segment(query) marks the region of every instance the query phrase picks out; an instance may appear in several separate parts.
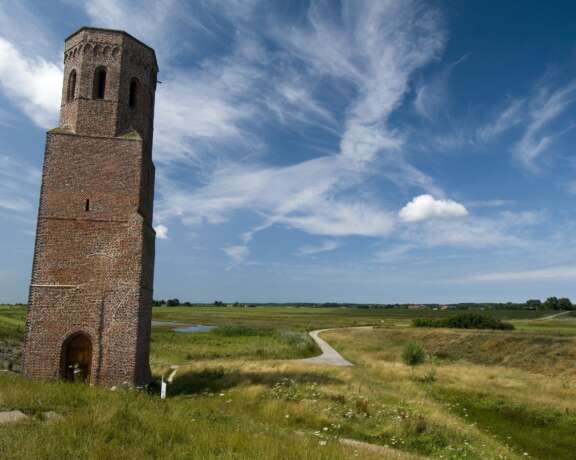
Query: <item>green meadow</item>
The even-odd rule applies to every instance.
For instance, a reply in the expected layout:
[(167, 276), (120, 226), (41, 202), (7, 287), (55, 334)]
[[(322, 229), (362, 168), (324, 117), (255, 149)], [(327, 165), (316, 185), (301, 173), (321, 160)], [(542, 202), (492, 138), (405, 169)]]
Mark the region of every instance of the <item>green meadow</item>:
[[(515, 331), (498, 331), (413, 328), (410, 323), (415, 317), (442, 318), (455, 312), (425, 310), (286, 307), (155, 307), (153, 320), (219, 326), (209, 332), (186, 334), (172, 331), (172, 325), (157, 325), (153, 331), (151, 365), (157, 379), (178, 367), (166, 401), (159, 398), (157, 388), (147, 392), (124, 389), (115, 390), (58, 382), (32, 382), (10, 372), (0, 373), (0, 410), (18, 409), (30, 416), (26, 421), (0, 426), (0, 459), (59, 458), (273, 459), (426, 458), (459, 459), (573, 459), (576, 445), (576, 316), (542, 320), (542, 312), (499, 310), (485, 313), (514, 323)], [(356, 366), (344, 368), (308, 364), (298, 360), (318, 353), (305, 331), (323, 328), (342, 328), (321, 335)], [(0, 341), (14, 343), (22, 341), (24, 307), (0, 307)], [(418, 342), (426, 351), (426, 362), (412, 369), (401, 361), (402, 350), (407, 342)], [(40, 419), (47, 410), (63, 415), (61, 420), (46, 422)], [(374, 326), (370, 329), (354, 329), (354, 326)]]

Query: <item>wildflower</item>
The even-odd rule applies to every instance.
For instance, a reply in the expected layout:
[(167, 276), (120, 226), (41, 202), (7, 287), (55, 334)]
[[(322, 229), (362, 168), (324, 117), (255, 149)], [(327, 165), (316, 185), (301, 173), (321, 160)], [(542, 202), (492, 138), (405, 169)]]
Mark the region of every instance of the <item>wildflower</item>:
[(319, 440), (319, 445), (321, 446), (325, 446), (327, 443), (327, 441), (321, 440), (320, 442)]

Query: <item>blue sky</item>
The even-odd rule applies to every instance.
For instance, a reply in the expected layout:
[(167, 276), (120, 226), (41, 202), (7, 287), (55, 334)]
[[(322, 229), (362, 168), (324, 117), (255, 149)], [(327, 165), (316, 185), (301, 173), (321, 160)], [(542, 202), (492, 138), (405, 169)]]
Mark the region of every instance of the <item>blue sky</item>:
[(29, 282), (45, 131), (57, 125), (61, 88), (63, 39), (82, 25), (123, 29), (155, 48), (161, 68), (157, 96), (154, 156), (157, 169), (155, 224), (157, 231), (156, 298), (176, 297), (193, 301), (274, 301), (411, 302), (518, 301), (555, 295), (576, 298), (576, 217), (573, 204), (576, 193), (575, 119), (576, 101), (576, 7), (569, 1), (337, 1), (175, 0), (143, 1), (125, 0), (51, 1), (0, 0), (0, 301), (25, 301)]

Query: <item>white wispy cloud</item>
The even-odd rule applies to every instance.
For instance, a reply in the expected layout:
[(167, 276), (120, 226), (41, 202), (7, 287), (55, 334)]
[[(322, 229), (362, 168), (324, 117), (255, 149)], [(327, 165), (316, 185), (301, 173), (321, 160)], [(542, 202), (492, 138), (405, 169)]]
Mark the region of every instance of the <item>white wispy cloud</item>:
[(466, 60), (467, 56), (461, 58), (445, 66), (431, 77), (427, 80), (420, 82), (415, 89), (415, 95), (413, 103), (415, 109), (418, 114), (429, 121), (436, 122), (441, 118), (441, 115), (446, 115), (450, 100), (449, 95), (448, 84), (452, 73), (455, 67)]
[(551, 76), (547, 74), (537, 83), (529, 94), (522, 98), (512, 98), (504, 106), (502, 110), (493, 121), (479, 128), (477, 132), (478, 139), (484, 142), (491, 142), (510, 130), (515, 129), (519, 130), (519, 136), (513, 145), (512, 150), (515, 157), (528, 171), (539, 172), (538, 159), (547, 152), (558, 138), (573, 127), (572, 122), (559, 123), (562, 116), (576, 101), (576, 79), (564, 84), (555, 84)]
[(21, 109), (34, 123), (43, 128), (52, 128), (57, 126), (58, 112), (60, 103), (63, 72), (61, 67), (36, 56), (25, 56), (11, 43), (0, 37), (0, 86), (3, 92), (13, 105)]
[[(444, 39), (440, 19), (435, 12), (424, 8), (417, 2), (368, 2), (360, 6), (344, 3), (342, 14), (337, 16), (322, 3), (313, 3), (304, 26), (286, 28), (278, 26), (272, 36), (282, 53), (273, 54), (254, 43), (252, 36), (246, 45), (238, 44), (230, 56), (202, 67), (193, 79), (206, 75), (205, 82), (197, 92), (192, 83), (191, 107), (198, 107), (192, 101), (198, 98), (207, 108), (206, 98), (214, 93), (218, 102), (213, 124), (209, 116), (183, 114), (181, 107), (166, 125), (177, 129), (165, 130), (171, 137), (164, 143), (173, 142), (172, 152), (179, 151), (189, 157), (194, 149), (207, 149), (198, 139), (212, 135), (211, 146), (216, 145), (217, 165), (203, 163), (203, 185), (191, 190), (168, 181), (161, 187), (163, 199), (159, 207), (162, 220), (177, 217), (189, 224), (225, 222), (236, 211), (248, 209), (263, 215), (268, 225), (284, 225), (313, 234), (331, 236), (355, 235), (385, 236), (393, 229), (396, 217), (375, 200), (362, 199), (355, 193), (366, 178), (378, 172), (396, 184), (421, 188), (443, 195), (432, 179), (405, 160), (402, 150), (404, 141), (401, 134), (388, 127), (388, 117), (401, 104), (413, 72), (436, 57), (443, 47)], [(341, 139), (339, 151), (289, 166), (267, 166), (260, 160), (253, 162), (220, 155), (227, 148), (219, 142), (233, 143), (237, 153), (251, 146), (250, 156), (258, 149), (266, 155), (267, 145), (253, 145), (259, 135), (255, 125), (261, 124), (268, 111), (283, 124), (306, 123), (320, 125), (338, 134)], [(346, 94), (347, 88), (355, 90), (347, 97), (346, 117), (340, 124), (323, 98), (315, 97), (316, 82), (327, 80)], [(282, 69), (280, 73), (258, 66), (263, 57), (280, 62)], [(159, 94), (158, 126), (163, 126), (162, 117), (171, 111), (163, 108), (162, 89)], [(172, 107), (183, 106), (181, 91), (174, 91)], [(382, 161), (382, 169), (374, 169), (374, 161)], [(221, 74), (209, 73), (212, 67)]]
[(490, 273), (476, 274), (460, 278), (452, 281), (485, 283), (500, 282), (527, 282), (550, 281), (557, 281), (576, 280), (576, 266), (572, 265), (557, 266), (545, 267), (531, 270), (507, 271)]
[(333, 240), (326, 240), (316, 245), (306, 245), (302, 246), (296, 251), (296, 255), (313, 255), (325, 252), (330, 252), (335, 250), (340, 247), (340, 242)]
[(469, 213), (463, 205), (455, 201), (447, 199), (436, 199), (430, 195), (424, 194), (414, 198), (399, 211), (398, 215), (401, 220), (407, 222), (415, 222), (429, 219), (440, 218), (444, 219), (449, 218), (466, 216)]
[(469, 201), (464, 205), (468, 208), (488, 208), (501, 207), (513, 205), (516, 203), (514, 200), (498, 199), (491, 199), (487, 200), (481, 200)]
[(193, 15), (190, 14), (185, 1), (178, 0), (88, 0), (82, 5), (88, 17), (94, 26), (128, 31), (137, 38), (144, 38), (145, 42), (155, 48), (161, 69), (166, 65), (181, 51), (183, 44), (180, 37), (178, 26), (182, 23), (190, 27), (198, 24)]
[(532, 230), (544, 220), (541, 214), (529, 211), (517, 212), (503, 211), (491, 217), (466, 216), (456, 219), (433, 219), (413, 222), (410, 226), (406, 226), (400, 236), (402, 240), (409, 244), (424, 247), (450, 247), (468, 249), (491, 248), (503, 248), (524, 251), (536, 249), (536, 241), (532, 236)]
[(241, 127), (242, 123), (252, 119), (254, 112), (252, 104), (243, 102), (241, 88), (246, 86), (245, 75), (229, 68), (205, 70), (194, 73), (178, 74), (159, 87), (158, 94), (156, 122), (156, 131), (157, 159), (162, 162), (189, 160), (201, 167), (213, 157), (218, 157), (222, 155), (218, 148), (228, 152), (227, 147), (231, 144), (244, 144), (243, 152), (249, 147), (253, 147), (256, 142), (252, 135)]
[(37, 5), (28, 0), (3, 0), (0, 3), (0, 37), (12, 44), (20, 51), (29, 56), (40, 56), (49, 61), (59, 62), (62, 49), (62, 43), (57, 40), (54, 33), (45, 20), (45, 17), (38, 13)]
[(373, 255), (372, 262), (381, 263), (388, 263), (400, 260), (404, 258), (412, 250), (417, 248), (417, 245), (411, 244), (402, 243), (400, 244), (396, 244), (392, 246), (385, 249), (381, 249), (376, 251)]
[(544, 84), (538, 86), (528, 105), (528, 123), (523, 135), (515, 147), (515, 153), (517, 157), (525, 167), (531, 170), (537, 170), (536, 160), (550, 147), (565, 128), (554, 131), (547, 129), (551, 123), (558, 119), (576, 100), (576, 80), (560, 87), (554, 88)]
[(39, 187), (41, 174), (39, 169), (34, 166), (22, 161), (16, 160), (11, 156), (0, 154), (0, 210), (27, 216), (31, 218), (31, 214), (35, 209), (36, 205), (37, 191)]
[(567, 192), (571, 194), (576, 194), (576, 181), (573, 181), (569, 182), (562, 184), (562, 188)]
[(245, 245), (229, 245), (221, 249), (226, 253), (232, 261), (232, 265), (227, 268), (229, 269), (238, 264), (242, 263), (248, 256), (250, 252), (249, 248)]
[(480, 127), (478, 131), (478, 137), (483, 141), (488, 142), (493, 140), (506, 131), (518, 125), (524, 121), (525, 117), (525, 109), (526, 101), (523, 99), (512, 99), (507, 102), (503, 109), (492, 122)]
[[(85, 5), (88, 15), (102, 26), (128, 29), (156, 47), (167, 70), (157, 93), (155, 158), (163, 165), (159, 173), (158, 238), (166, 238), (169, 219), (181, 219), (185, 225), (226, 223), (236, 213), (247, 209), (262, 217), (262, 223), (240, 235), (240, 244), (230, 244), (222, 249), (237, 265), (249, 256), (249, 245), (254, 235), (273, 225), (282, 225), (315, 235), (387, 237), (393, 235), (399, 220), (423, 224), (407, 234), (416, 244), (480, 246), (510, 242), (502, 228), (486, 220), (470, 220), (445, 228), (443, 223), (428, 220), (466, 216), (468, 210), (461, 204), (447, 199), (431, 177), (407, 161), (405, 133), (391, 127), (389, 118), (405, 99), (414, 72), (437, 58), (446, 40), (440, 15), (416, 1), (345, 3), (338, 14), (321, 2), (313, 2), (303, 25), (265, 27), (261, 37), (247, 30), (240, 10), (257, 8), (257, 2), (233, 4), (227, 18), (235, 18), (240, 28), (227, 52), (203, 59), (190, 68), (175, 65), (174, 60), (183, 47), (170, 31), (174, 24), (186, 23), (213, 36), (216, 31), (193, 18), (190, 7), (176, 0), (157, 2), (149, 7), (158, 13), (154, 22), (147, 13), (136, 23), (127, 14), (134, 6), (132, 1), (92, 0)], [(273, 165), (266, 160), (275, 153), (263, 137), (264, 128), (276, 123), (291, 130), (307, 125), (321, 128), (340, 139), (339, 148), (293, 165)], [(370, 198), (360, 193), (366, 180), (377, 174), (401, 188), (414, 187), (430, 193), (416, 198), (396, 215), (374, 196)], [(45, 108), (60, 100), (61, 69), (46, 60), (26, 58), (8, 43), (5, 53), (16, 55), (25, 73), (30, 67), (58, 69), (51, 84), (44, 80), (57, 94), (51, 103), (35, 102)], [(332, 88), (342, 102), (337, 111), (318, 90)], [(38, 111), (26, 108), (27, 114), (47, 124)], [(273, 50), (263, 40), (274, 40)], [(210, 8), (210, 1), (200, 8)]]

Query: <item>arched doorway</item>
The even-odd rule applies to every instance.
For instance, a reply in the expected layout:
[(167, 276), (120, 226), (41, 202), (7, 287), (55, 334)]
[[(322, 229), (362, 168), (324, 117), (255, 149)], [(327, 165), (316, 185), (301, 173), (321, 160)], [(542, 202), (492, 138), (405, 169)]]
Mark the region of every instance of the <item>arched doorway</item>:
[(92, 346), (90, 338), (86, 334), (78, 333), (68, 338), (64, 343), (62, 353), (62, 377), (66, 380), (76, 382), (89, 382), (91, 369), (92, 355)]

